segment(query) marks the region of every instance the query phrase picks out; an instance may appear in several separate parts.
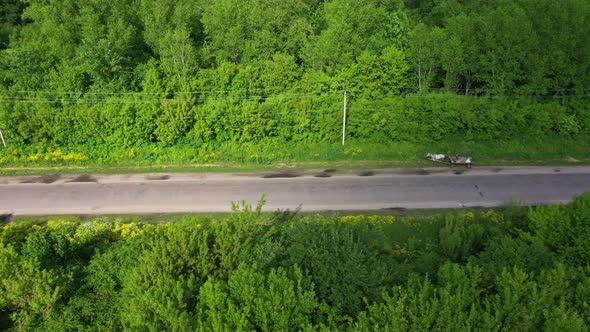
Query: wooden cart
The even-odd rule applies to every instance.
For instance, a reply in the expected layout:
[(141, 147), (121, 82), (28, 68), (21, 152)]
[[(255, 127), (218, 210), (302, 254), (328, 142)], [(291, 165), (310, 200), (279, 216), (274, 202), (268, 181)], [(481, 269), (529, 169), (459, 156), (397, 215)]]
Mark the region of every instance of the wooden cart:
[(467, 168), (471, 168), (472, 166), (472, 158), (470, 157), (463, 157), (456, 156), (452, 157), (448, 157), (448, 163), (450, 167), (453, 167), (457, 165), (462, 165), (466, 167)]

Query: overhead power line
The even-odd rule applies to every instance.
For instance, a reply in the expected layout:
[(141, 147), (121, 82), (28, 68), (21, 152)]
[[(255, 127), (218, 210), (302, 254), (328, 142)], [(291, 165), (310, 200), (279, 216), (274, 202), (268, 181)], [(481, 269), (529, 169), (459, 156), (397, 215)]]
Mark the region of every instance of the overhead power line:
[(222, 101), (255, 101), (277, 99), (294, 99), (317, 98), (327, 98), (334, 97), (336, 94), (326, 94), (309, 93), (305, 94), (293, 94), (271, 95), (230, 96), (220, 97), (190, 98), (174, 98), (140, 99), (122, 99), (114, 97), (108, 98), (74, 98), (52, 97), (13, 97), (15, 96), (0, 98), (0, 103), (61, 103), (92, 104), (148, 104), (177, 103), (200, 103)]
[(16, 94), (36, 94), (59, 95), (73, 95), (77, 94), (90, 95), (119, 95), (126, 96), (161, 95), (190, 95), (211, 94), (222, 93), (227, 94), (231, 93), (254, 92), (281, 92), (288, 91), (296, 94), (305, 93), (341, 93), (341, 90), (324, 90), (320, 84), (315, 86), (279, 88), (251, 88), (212, 90), (175, 91), (151, 92), (140, 91), (112, 92), (96, 92), (90, 91), (86, 92), (76, 91), (40, 90), (23, 90), (5, 91)]

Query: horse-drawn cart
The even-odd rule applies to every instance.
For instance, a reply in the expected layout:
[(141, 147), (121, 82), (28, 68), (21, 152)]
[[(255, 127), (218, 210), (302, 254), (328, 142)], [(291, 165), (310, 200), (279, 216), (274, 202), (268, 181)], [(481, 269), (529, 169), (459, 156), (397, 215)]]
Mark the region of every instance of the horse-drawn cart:
[(446, 164), (452, 167), (459, 165), (465, 166), (467, 168), (471, 168), (472, 166), (472, 159), (471, 157), (467, 157), (453, 156), (454, 157), (447, 156), (440, 154), (434, 154), (428, 153), (427, 158), (432, 161)]

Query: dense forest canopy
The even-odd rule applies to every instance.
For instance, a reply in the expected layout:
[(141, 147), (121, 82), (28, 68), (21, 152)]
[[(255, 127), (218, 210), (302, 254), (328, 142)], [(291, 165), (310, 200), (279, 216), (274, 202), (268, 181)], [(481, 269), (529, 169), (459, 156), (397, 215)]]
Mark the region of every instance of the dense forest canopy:
[(377, 142), (437, 140), (450, 135), (465, 134), (484, 140), (511, 137), (587, 134), (590, 130), (589, 101), (590, 73), (590, 0), (405, 0), (221, 0), (213, 1), (193, 0), (39, 1), (2, 0), (0, 22), (0, 127), (17, 148), (38, 144), (57, 147), (135, 147), (147, 144), (210, 144), (256, 142), (263, 140), (337, 142), (342, 109), (342, 91), (350, 92), (349, 137), (360, 141)]
[[(215, 89), (211, 84), (221, 85), (234, 82), (209, 82), (205, 77), (218, 78), (239, 71), (247, 88), (258, 86), (265, 89), (292, 87), (306, 75), (328, 74), (330, 78), (339, 77), (351, 84), (368, 77), (346, 77), (346, 73), (366, 61), (378, 61), (393, 48), (403, 53), (395, 60), (407, 63), (407, 80), (387, 88), (441, 88), (546, 95), (586, 89), (589, 78), (590, 49), (588, 20), (590, 9), (588, 0), (527, 0), (463, 1), (453, 0), (419, 1), (381, 0), (355, 1), (350, 0), (316, 1), (292, 0), (279, 1), (263, 0), (177, 1), (147, 0), (117, 1), (28, 1), (2, 0), (2, 82), (8, 91), (68, 93), (77, 98), (89, 93), (148, 92), (146, 74), (152, 69), (162, 83), (157, 92), (166, 93)], [(388, 85), (387, 77), (381, 77), (383, 85)]]

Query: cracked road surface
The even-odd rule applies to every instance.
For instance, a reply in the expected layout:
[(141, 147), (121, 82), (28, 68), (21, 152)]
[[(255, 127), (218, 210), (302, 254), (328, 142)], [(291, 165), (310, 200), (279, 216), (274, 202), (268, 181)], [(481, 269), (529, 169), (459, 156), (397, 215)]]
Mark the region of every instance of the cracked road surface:
[(518, 200), (530, 204), (568, 202), (575, 195), (590, 189), (590, 167), (524, 167), (457, 169), (435, 168), (414, 170), (400, 169), (361, 171), (349, 171), (326, 174), (323, 170), (314, 175), (311, 170), (301, 174), (290, 173), (286, 176), (258, 173), (240, 174), (189, 173), (113, 175), (48, 175), (37, 177), (0, 177), (0, 213), (10, 213), (17, 215), (78, 214), (132, 214), (155, 213), (221, 212), (230, 211), (230, 202), (244, 200), (254, 205), (264, 192), (267, 200), (264, 210), (295, 209), (301, 205), (302, 211), (349, 210), (365, 210), (429, 208), (489, 207), (502, 205), (512, 200)]

